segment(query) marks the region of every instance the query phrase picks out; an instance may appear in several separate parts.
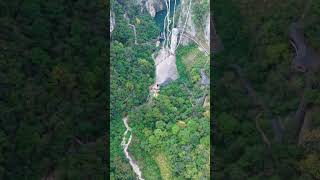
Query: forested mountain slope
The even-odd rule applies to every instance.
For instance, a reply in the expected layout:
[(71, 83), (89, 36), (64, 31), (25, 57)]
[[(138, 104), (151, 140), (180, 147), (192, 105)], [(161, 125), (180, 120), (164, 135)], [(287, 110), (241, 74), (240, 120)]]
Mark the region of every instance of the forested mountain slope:
[[(111, 53), (111, 121), (111, 179), (134, 179), (136, 176), (120, 144), (124, 133), (126, 129), (121, 118), (126, 117), (131, 131), (126, 135), (126, 139), (132, 135), (132, 140), (128, 149), (129, 155), (139, 167), (142, 173), (142, 178), (147, 180), (152, 179), (209, 179), (210, 126), (209, 104), (210, 100), (208, 80), (206, 75), (210, 74), (209, 65), (209, 57), (191, 42), (189, 46), (180, 46), (174, 55), (180, 78), (160, 86), (159, 96), (153, 97), (149, 92), (149, 88), (155, 81), (155, 63), (153, 58), (158, 52), (162, 45), (156, 48), (156, 42), (161, 30), (160, 26), (147, 9), (141, 10), (141, 4), (135, 2), (123, 3), (119, 1), (112, 1), (112, 10), (115, 15), (115, 28), (112, 32)], [(136, 30), (137, 44), (135, 41), (133, 25)]]
[(302, 19), (303, 27), (307, 45), (317, 50), (320, 50), (320, 43), (318, 34), (320, 30), (320, 3), (316, 1), (255, 1), (215, 0), (214, 13), (217, 31), (223, 42), (224, 50), (215, 57), (217, 65), (215, 73), (216, 85), (215, 109), (218, 128), (215, 139), (215, 170), (212, 175), (218, 179), (319, 179), (320, 166), (319, 161), (319, 132), (319, 103), (318, 99), (319, 93), (319, 72), (306, 73), (298, 72), (292, 66), (295, 55), (295, 50), (290, 43), (289, 34), (290, 25)]
[(106, 41), (105, 23), (107, 3), (83, 0), (75, 1), (66, 1), (62, 0), (48, 1), (35, 0), (31, 1), (10, 0), (0, 2), (0, 112), (0, 179), (12, 180), (23, 179), (41, 179), (47, 177), (58, 179), (104, 179), (107, 169), (105, 154), (106, 133), (105, 116), (105, 102), (107, 98), (106, 73)]
[[(129, 163), (125, 157), (121, 144), (122, 135), (125, 131), (125, 127), (122, 121), (122, 118), (136, 107), (142, 104), (146, 101), (149, 92), (148, 87), (153, 83), (154, 71), (153, 61), (151, 56), (153, 47), (149, 44), (141, 45), (135, 45), (134, 40), (134, 31), (130, 28), (129, 23), (135, 25), (137, 32), (137, 40), (139, 44), (147, 41), (147, 40), (156, 38), (160, 32), (150, 16), (146, 12), (141, 14), (139, 11), (140, 8), (133, 3), (121, 4), (117, 1), (111, 1), (111, 10), (115, 15), (115, 28), (111, 36), (112, 38), (110, 50), (110, 90), (111, 94), (110, 109), (110, 151), (111, 179), (134, 179), (135, 176)], [(127, 13), (129, 21), (123, 15)]]
[(209, 67), (204, 66), (209, 59), (200, 51), (195, 46), (181, 48), (177, 56), (177, 64), (180, 77), (177, 81), (170, 84), (162, 89), (159, 96), (150, 104), (145, 105), (130, 114), (135, 137), (132, 147), (133, 153), (140, 164), (146, 179), (152, 179), (156, 177), (155, 179), (209, 179), (210, 171), (210, 155), (210, 133), (209, 92), (208, 86), (202, 85), (200, 83), (201, 78), (199, 73), (201, 68), (205, 67), (206, 74), (209, 70)]

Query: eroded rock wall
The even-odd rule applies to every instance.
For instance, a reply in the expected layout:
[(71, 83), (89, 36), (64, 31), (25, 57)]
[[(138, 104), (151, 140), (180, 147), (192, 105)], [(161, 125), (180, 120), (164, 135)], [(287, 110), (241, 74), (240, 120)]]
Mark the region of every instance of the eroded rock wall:
[(166, 5), (164, 0), (145, 0), (144, 4), (146, 9), (152, 17), (155, 17), (156, 13), (165, 9), (166, 9)]
[(113, 12), (111, 10), (110, 13), (110, 34), (111, 34), (115, 27), (115, 16)]
[[(210, 4), (208, 0), (203, 0), (197, 1), (193, 0), (191, 6), (188, 19), (187, 18), (187, 22), (186, 22), (187, 15), (188, 17), (188, 12), (190, 0), (181, 0), (180, 11), (177, 27), (182, 30), (186, 21), (185, 31), (185, 32), (198, 39), (208, 47), (209, 47), (210, 43)], [(197, 26), (195, 22), (194, 21), (194, 16), (196, 16), (194, 9), (195, 3), (207, 3), (207, 5), (203, 7), (206, 8), (205, 12), (206, 13), (202, 15), (203, 18), (200, 26)], [(183, 37), (181, 40), (181, 44), (183, 45), (187, 45), (191, 40)]]

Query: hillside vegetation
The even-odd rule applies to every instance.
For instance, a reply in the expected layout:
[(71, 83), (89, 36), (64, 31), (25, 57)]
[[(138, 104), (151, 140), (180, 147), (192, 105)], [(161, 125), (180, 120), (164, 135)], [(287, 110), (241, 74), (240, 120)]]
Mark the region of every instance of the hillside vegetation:
[[(200, 85), (201, 78), (200, 73), (201, 68), (208, 75), (210, 74), (209, 65), (209, 57), (193, 45), (184, 47), (180, 46), (176, 54), (179, 79), (161, 87), (159, 95), (148, 102), (149, 88), (155, 81), (155, 68), (151, 53), (159, 51), (155, 46), (155, 42), (149, 44), (159, 35), (160, 28), (155, 24), (156, 20), (151, 17), (147, 11), (136, 11), (141, 8), (130, 3), (125, 4), (120, 1), (112, 1), (112, 10), (115, 14), (115, 28), (112, 33), (111, 52), (111, 129), (111, 179), (134, 179), (135, 175), (120, 145), (125, 128), (121, 119), (128, 115), (128, 123), (132, 130), (132, 141), (129, 147), (129, 152), (140, 168), (144, 179), (209, 179), (210, 147), (210, 137), (209, 92), (209, 86)], [(138, 44), (134, 43), (133, 31), (128, 23), (135, 25), (137, 32)], [(124, 18), (124, 13), (129, 17), (129, 21)]]
[[(295, 51), (289, 42), (288, 34), (290, 24), (299, 20), (305, 12), (305, 16), (303, 20), (307, 43), (319, 51), (320, 43), (318, 34), (320, 30), (320, 5), (319, 1), (313, 1), (309, 9), (305, 8), (310, 1), (278, 1), (274, 0), (262, 1), (248, 0), (244, 1), (228, 0), (215, 0), (214, 13), (217, 31), (222, 39), (224, 46), (224, 51), (215, 57), (217, 64), (214, 78), (216, 83), (215, 112), (217, 119), (217, 131), (214, 144), (215, 150), (215, 165), (213, 175), (217, 179), (320, 179), (319, 162), (320, 138), (314, 134), (320, 132), (319, 120), (319, 112), (313, 109), (319, 108), (319, 73), (315, 72), (311, 77), (312, 88), (305, 91), (306, 76), (293, 70), (291, 66)], [(294, 116), (304, 95), (307, 99), (307, 106), (304, 121), (308, 123), (308, 127), (298, 131), (295, 125)], [(245, 87), (249, 84), (263, 105), (257, 104)], [(275, 126), (272, 122), (278, 121), (282, 131), (282, 136), (279, 141), (274, 132)], [(234, 64), (241, 68), (242, 76), (246, 79), (247, 85), (242, 81), (240, 75), (230, 65)], [(298, 128), (306, 127), (304, 123)]]
[(106, 73), (106, 52), (107, 45), (105, 35), (105, 16), (106, 3), (85, 0), (73, 1), (66, 1), (62, 0), (48, 1), (35, 0), (29, 1), (12, 0), (0, 2), (0, 116), (0, 179), (12, 180), (25, 179), (41, 179), (47, 177), (59, 179), (91, 179), (103, 180), (107, 171), (106, 158), (106, 141), (107, 137), (105, 119), (105, 102), (107, 98)]
[[(136, 107), (146, 102), (149, 91), (148, 88), (153, 82), (155, 69), (153, 65), (153, 61), (151, 56), (152, 52), (152, 46), (147, 44), (143, 45), (134, 45), (134, 34), (127, 21), (124, 17), (125, 12), (127, 12), (130, 19), (130, 22), (136, 26), (138, 43), (145, 42), (149, 39), (155, 39), (157, 36), (159, 31), (149, 14), (145, 13), (140, 14), (137, 6), (131, 7), (132, 4), (119, 4), (118, 1), (111, 1), (111, 9), (115, 14), (115, 21), (116, 23), (114, 31), (112, 33), (112, 38), (110, 50), (110, 133), (110, 179), (135, 179), (135, 175), (129, 163), (125, 157), (121, 144), (122, 135), (125, 131), (125, 127), (122, 121), (122, 118)], [(135, 20), (136, 18), (140, 19), (140, 24)], [(128, 152), (131, 152), (130, 147)]]
[[(133, 143), (132, 148), (135, 152), (142, 154), (140, 159), (138, 153), (137, 160), (142, 165), (142, 171), (145, 175), (146, 179), (151, 179), (156, 176), (153, 174), (147, 175), (152, 166), (160, 173), (165, 180), (168, 175), (173, 176), (168, 179), (184, 179), (188, 178), (195, 179), (208, 179), (210, 174), (210, 169), (209, 165), (210, 161), (210, 123), (209, 106), (203, 106), (205, 97), (209, 92), (209, 88), (200, 85), (200, 76), (199, 74), (200, 68), (204, 68), (205, 63), (210, 59), (192, 45), (178, 50), (177, 59), (177, 64), (180, 75), (179, 79), (165, 87), (161, 88), (160, 94), (151, 104), (147, 104), (136, 111), (129, 114), (131, 121), (130, 123), (134, 130), (137, 143)], [(159, 154), (168, 161), (164, 163), (162, 159), (159, 159)], [(207, 75), (210, 67), (206, 67)], [(189, 70), (185, 69), (188, 65)]]

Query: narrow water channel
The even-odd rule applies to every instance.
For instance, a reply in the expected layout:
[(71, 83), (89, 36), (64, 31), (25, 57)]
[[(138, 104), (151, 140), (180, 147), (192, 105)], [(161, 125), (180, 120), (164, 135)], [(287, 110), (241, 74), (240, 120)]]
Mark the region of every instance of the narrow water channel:
[[(130, 155), (128, 151), (128, 148), (131, 142), (132, 138), (131, 128), (129, 127), (128, 122), (128, 118), (127, 116), (123, 118), (124, 125), (125, 123), (126, 131), (125, 131), (122, 139), (121, 146), (122, 146), (126, 157), (129, 161), (130, 165), (132, 166), (133, 170), (138, 177), (139, 180), (145, 180), (142, 177), (142, 173), (138, 165), (137, 164)], [(128, 140), (127, 139), (127, 134), (130, 133)]]
[[(130, 154), (129, 155), (128, 149), (130, 145), (132, 138), (132, 134), (130, 126), (128, 124), (128, 118), (127, 116), (123, 118), (123, 122), (126, 128), (126, 131), (124, 132), (122, 140), (121, 145), (123, 148), (124, 153), (130, 164), (133, 169), (134, 172), (137, 176), (139, 180), (144, 180), (142, 177), (142, 173), (136, 161), (135, 162)], [(156, 13), (156, 15), (154, 19), (156, 22), (156, 23), (160, 28), (161, 32), (163, 32), (164, 19), (166, 15), (167, 11), (166, 9), (162, 11)], [(174, 10), (174, 6), (175, 0), (170, 0), (171, 5), (170, 9), (171, 17), (173, 14)], [(177, 10), (179, 3), (180, 5), (180, 0), (176, 0), (176, 12), (177, 14)], [(127, 137), (128, 135), (128, 133), (130, 133), (129, 138)], [(178, 19), (174, 20), (177, 21), (177, 20)]]
[[(164, 10), (157, 12), (154, 18), (154, 19), (156, 23), (159, 27), (161, 32), (163, 32), (164, 19), (166, 15), (167, 11), (167, 9), (164, 9)], [(171, 16), (172, 17), (174, 10), (174, 6), (175, 0), (170, 0), (170, 4), (171, 4), (170, 8), (170, 12)], [(178, 9), (179, 8), (180, 0), (176, 0), (176, 14)], [(177, 17), (176, 15), (175, 21), (177, 22)]]

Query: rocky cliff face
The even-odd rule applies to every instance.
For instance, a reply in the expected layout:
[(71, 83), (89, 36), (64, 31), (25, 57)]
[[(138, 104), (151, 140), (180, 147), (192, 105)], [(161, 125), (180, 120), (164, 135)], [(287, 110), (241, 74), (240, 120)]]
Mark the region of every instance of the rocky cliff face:
[(110, 13), (110, 34), (111, 34), (115, 27), (115, 16), (113, 12), (111, 10)]
[(210, 45), (210, 12), (206, 19), (205, 24), (206, 22), (205, 27), (204, 35), (205, 39), (205, 40), (208, 45)]
[[(210, 7), (209, 3), (207, 3), (208, 4), (201, 7), (206, 8), (206, 10), (204, 10), (205, 14), (202, 14), (203, 18), (201, 21), (201, 25), (197, 25), (194, 21), (194, 17), (198, 15), (194, 12), (194, 8), (195, 4), (191, 4), (190, 12), (189, 17), (186, 24), (185, 31), (187, 33), (194, 37), (205, 47), (209, 49), (210, 47), (210, 39), (212, 42), (214, 52), (213, 53), (223, 50), (223, 45), (215, 29), (214, 24), (214, 17), (210, 18)], [(180, 12), (177, 26), (178, 26), (179, 29), (183, 29), (186, 19), (190, 1), (188, 0), (181, 0)], [(182, 37), (181, 42), (182, 45), (186, 45), (193, 41), (185, 37)], [(210, 38), (210, 26), (212, 26), (213, 33), (212, 31), (213, 38)], [(207, 0), (199, 0), (198, 5), (202, 3), (206, 3), (206, 1)]]
[(155, 17), (156, 13), (165, 9), (166, 9), (165, 1), (163, 0), (146, 0), (144, 4), (146, 9), (152, 17)]
[[(208, 5), (203, 7), (206, 8), (205, 13), (206, 14), (202, 14), (202, 21), (201, 26), (197, 26), (195, 22), (194, 21), (194, 16), (196, 16), (195, 12), (194, 11), (194, 4), (191, 4), (190, 12), (187, 21), (185, 29), (185, 32), (189, 34), (199, 40), (200, 40), (203, 45), (209, 48), (210, 46), (210, 7), (209, 3), (208, 4)], [(179, 19), (177, 25), (179, 29), (183, 29), (187, 17), (190, 1), (188, 0), (181, 0), (180, 9)], [(181, 40), (181, 44), (184, 45), (188, 44), (191, 40), (187, 38), (182, 38)], [(201, 3), (200, 4), (205, 2), (209, 0), (203, 0), (197, 3)]]

